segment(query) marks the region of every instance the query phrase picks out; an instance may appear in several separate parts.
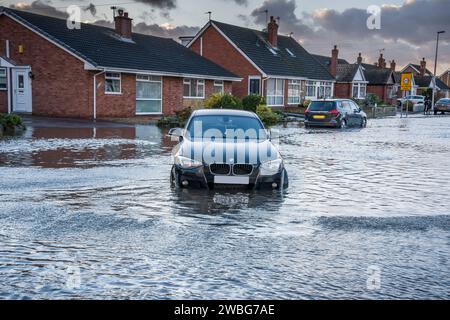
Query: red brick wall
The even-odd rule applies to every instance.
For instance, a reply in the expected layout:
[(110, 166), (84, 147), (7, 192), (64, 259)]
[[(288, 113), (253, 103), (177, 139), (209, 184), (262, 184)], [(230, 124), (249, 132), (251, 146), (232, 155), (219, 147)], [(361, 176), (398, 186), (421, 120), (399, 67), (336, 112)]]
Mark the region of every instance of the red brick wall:
[(367, 93), (371, 93), (375, 94), (382, 100), (386, 103), (390, 103), (390, 99), (387, 98), (387, 86), (383, 85), (368, 85), (367, 88)]
[(3, 90), (1, 90), (0, 93), (0, 113), (7, 113), (8, 111), (8, 104), (7, 95), (7, 91)]
[[(210, 26), (202, 35), (203, 40), (203, 56), (244, 79), (240, 82), (234, 82), (232, 92), (236, 96), (242, 98), (248, 94), (248, 75), (260, 76), (261, 74), (254, 66), (231, 45), (214, 27)], [(200, 46), (201, 40), (200, 37), (192, 44), (191, 49), (199, 54), (200, 54)]]
[(334, 96), (338, 98), (352, 98), (352, 84), (350, 83), (335, 83), (334, 88)]
[[(60, 116), (71, 117), (89, 117), (92, 112), (92, 104), (88, 103), (91, 99), (90, 80), (87, 72), (83, 70), (84, 65), (81, 61), (6, 16), (0, 16), (0, 53), (5, 54), (5, 40), (10, 40), (10, 54), (12, 59), (20, 64), (30, 65), (35, 78), (32, 82), (33, 113), (40, 115)], [(24, 47), (24, 53), (20, 54), (18, 51), (19, 44)]]
[[(97, 118), (116, 117), (131, 117), (135, 115), (136, 97), (136, 75), (132, 74), (127, 74), (121, 73), (121, 94), (105, 94), (105, 78), (104, 74), (98, 75), (96, 79), (97, 85)], [(95, 72), (90, 72), (90, 78), (92, 79)], [(92, 106), (93, 101), (89, 102)]]

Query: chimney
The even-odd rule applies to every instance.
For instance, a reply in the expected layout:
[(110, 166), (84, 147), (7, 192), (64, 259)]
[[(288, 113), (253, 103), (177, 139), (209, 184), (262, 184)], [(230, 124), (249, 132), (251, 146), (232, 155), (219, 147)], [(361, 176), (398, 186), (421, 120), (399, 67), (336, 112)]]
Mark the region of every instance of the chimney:
[(423, 59), (420, 63), (420, 74), (421, 76), (425, 76), (426, 70), (426, 61), (424, 57)]
[(361, 64), (363, 61), (362, 55), (360, 52), (359, 55), (357, 59), (357, 64)]
[(276, 21), (273, 16), (270, 17), (270, 21), (268, 24), (268, 40), (272, 46), (276, 48), (278, 43), (278, 29), (279, 27)]
[(397, 71), (396, 70), (396, 64), (395, 60), (392, 60), (390, 64), (390, 67), (393, 72)]
[(134, 19), (129, 18), (128, 13), (121, 9), (118, 10), (118, 15), (114, 17), (115, 25), (115, 32), (123, 38), (130, 39), (132, 38), (132, 20)]
[(381, 68), (386, 68), (386, 63), (382, 53), (380, 53), (380, 56), (378, 60), (378, 67)]
[(337, 45), (335, 45), (332, 51), (332, 53), (330, 65), (329, 70), (331, 74), (335, 77), (337, 74), (338, 57), (339, 51), (337, 48)]

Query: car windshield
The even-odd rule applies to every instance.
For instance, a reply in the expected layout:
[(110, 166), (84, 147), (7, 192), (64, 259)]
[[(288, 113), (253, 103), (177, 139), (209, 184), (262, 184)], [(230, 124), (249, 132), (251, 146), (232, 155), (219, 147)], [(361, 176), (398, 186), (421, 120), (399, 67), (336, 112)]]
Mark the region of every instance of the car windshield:
[(336, 109), (336, 103), (333, 101), (314, 101), (313, 103), (312, 101), (308, 108), (309, 111), (330, 111)]
[(442, 99), (438, 101), (438, 103), (442, 103), (449, 104), (450, 103), (450, 99)]
[(253, 117), (230, 115), (203, 115), (201, 116), (194, 116), (191, 120), (187, 129), (188, 138), (193, 139), (209, 138), (225, 139), (266, 140), (267, 136), (266, 132), (260, 121), (257, 118)]

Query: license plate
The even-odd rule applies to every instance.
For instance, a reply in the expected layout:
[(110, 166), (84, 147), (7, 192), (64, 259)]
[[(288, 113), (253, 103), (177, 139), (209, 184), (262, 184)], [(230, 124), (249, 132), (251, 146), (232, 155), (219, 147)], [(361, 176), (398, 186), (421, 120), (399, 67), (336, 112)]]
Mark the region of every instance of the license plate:
[(219, 184), (229, 184), (244, 185), (248, 185), (249, 183), (249, 177), (244, 177), (226, 176), (215, 176), (214, 179), (214, 183)]
[(325, 119), (325, 115), (314, 115), (313, 118), (316, 119)]

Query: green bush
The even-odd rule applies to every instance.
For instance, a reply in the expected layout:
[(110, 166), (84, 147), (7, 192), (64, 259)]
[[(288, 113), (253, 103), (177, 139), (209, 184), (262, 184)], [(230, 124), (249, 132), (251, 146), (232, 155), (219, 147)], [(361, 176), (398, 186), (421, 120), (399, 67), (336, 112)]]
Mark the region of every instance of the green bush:
[(264, 97), (254, 94), (253, 94), (246, 96), (242, 101), (242, 105), (244, 110), (254, 112), (256, 113), (256, 110), (259, 105), (265, 105), (266, 103)]
[(18, 127), (18, 129), (22, 129), (24, 130), (26, 128), (22, 121), (21, 117), (15, 114), (0, 114), (0, 126), (2, 126), (4, 130), (5, 131), (9, 131), (13, 130), (14, 132)]
[(217, 93), (208, 98), (205, 103), (206, 108), (213, 109), (242, 109), (242, 103), (239, 99), (228, 93), (225, 94), (221, 93)]
[(272, 109), (265, 105), (261, 105), (256, 108), (256, 113), (264, 124), (266, 126), (271, 126), (277, 124), (280, 120), (281, 118), (279, 114), (272, 111)]
[(365, 98), (364, 100), (364, 104), (368, 106), (374, 106), (375, 104), (379, 105), (383, 103), (383, 102), (377, 95), (372, 93), (368, 93)]
[(180, 124), (182, 126), (185, 124), (190, 117), (193, 111), (192, 108), (188, 107), (186, 108), (185, 108), (176, 112), (176, 119), (179, 125)]
[(305, 101), (304, 99), (303, 106), (303, 107), (308, 108), (310, 103), (311, 103), (311, 100), (306, 99)]

